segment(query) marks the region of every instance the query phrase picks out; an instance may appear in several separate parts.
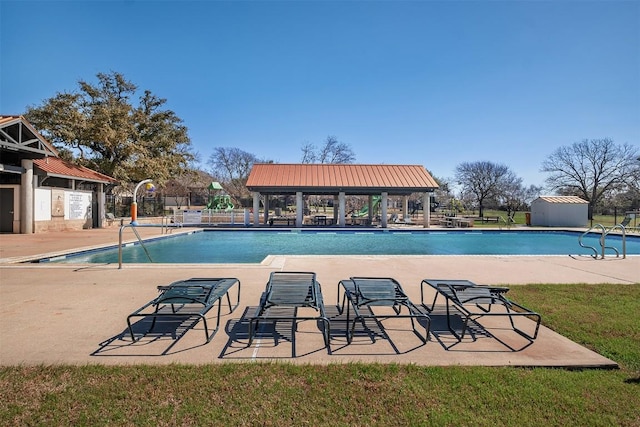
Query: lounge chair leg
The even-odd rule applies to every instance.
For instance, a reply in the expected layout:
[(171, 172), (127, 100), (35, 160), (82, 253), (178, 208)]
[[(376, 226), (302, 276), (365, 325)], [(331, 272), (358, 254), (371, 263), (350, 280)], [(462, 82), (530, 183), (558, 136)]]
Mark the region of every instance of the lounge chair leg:
[(330, 322), (328, 318), (322, 318), (321, 320), (323, 324), (323, 338), (324, 336), (325, 345), (329, 350), (330, 351), (331, 350), (330, 343)]
[(130, 315), (127, 319), (128, 329), (131, 336), (133, 342), (136, 342), (136, 340), (132, 327), (130, 319), (131, 317)]
[[(207, 321), (205, 317), (204, 316), (200, 316), (203, 322), (205, 335), (205, 339), (207, 343), (210, 341), (211, 337), (209, 337)], [(214, 333), (215, 335), (215, 332)]]
[(254, 320), (250, 318), (249, 325), (249, 334), (247, 347), (251, 347), (254, 336), (254, 332), (257, 328), (258, 324), (258, 320), (256, 318), (254, 327)]

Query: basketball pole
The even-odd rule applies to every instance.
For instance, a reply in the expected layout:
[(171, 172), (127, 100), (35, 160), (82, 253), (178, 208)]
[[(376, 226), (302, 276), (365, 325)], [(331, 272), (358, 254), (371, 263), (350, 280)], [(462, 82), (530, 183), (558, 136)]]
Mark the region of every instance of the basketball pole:
[(138, 225), (137, 220), (137, 193), (140, 187), (141, 186), (148, 183), (152, 182), (152, 179), (145, 179), (137, 184), (134, 190), (133, 195), (133, 200), (131, 206), (131, 223), (129, 224), (136, 226)]

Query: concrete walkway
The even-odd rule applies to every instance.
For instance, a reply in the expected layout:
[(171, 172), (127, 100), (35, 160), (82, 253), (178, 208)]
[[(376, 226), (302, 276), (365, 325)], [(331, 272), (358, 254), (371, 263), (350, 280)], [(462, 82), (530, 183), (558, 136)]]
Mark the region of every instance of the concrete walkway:
[[(0, 235), (0, 365), (47, 364), (214, 363), (239, 361), (284, 360), (294, 363), (346, 363), (355, 361), (389, 363), (413, 363), (421, 365), (489, 365), (599, 367), (613, 367), (615, 363), (543, 327), (537, 340), (532, 344), (508, 328), (508, 322), (485, 322), (459, 344), (447, 329), (444, 314), (439, 310), (432, 316), (431, 340), (425, 345), (412, 333), (408, 321), (386, 320), (373, 336), (362, 331), (349, 346), (344, 338), (345, 322), (337, 313), (338, 281), (353, 276), (383, 276), (398, 279), (414, 302), (420, 303), (420, 283), (423, 278), (467, 279), (482, 284), (515, 286), (530, 283), (594, 283), (630, 285), (640, 283), (640, 256), (595, 261), (588, 257), (546, 256), (272, 256), (260, 264), (129, 264), (120, 269), (115, 265), (26, 264), (16, 262), (60, 254), (76, 249), (118, 244), (117, 228), (25, 235)], [(205, 344), (202, 325), (169, 324), (158, 327), (139, 341), (133, 343), (126, 328), (127, 315), (157, 295), (156, 286), (191, 277), (237, 277), (242, 282), (240, 306), (231, 314), (223, 308), (222, 327), (209, 344)], [(261, 329), (253, 345), (248, 348), (246, 316), (255, 308), (271, 271), (315, 271), (321, 284), (327, 310), (332, 318), (331, 350), (324, 348), (321, 334), (314, 321), (301, 322), (294, 333), (290, 324), (280, 323), (274, 332), (269, 325)], [(157, 235), (158, 229), (139, 228), (145, 238)], [(149, 325), (143, 320), (134, 325), (135, 332), (143, 331)], [(425, 298), (430, 302), (434, 294), (428, 292)]]

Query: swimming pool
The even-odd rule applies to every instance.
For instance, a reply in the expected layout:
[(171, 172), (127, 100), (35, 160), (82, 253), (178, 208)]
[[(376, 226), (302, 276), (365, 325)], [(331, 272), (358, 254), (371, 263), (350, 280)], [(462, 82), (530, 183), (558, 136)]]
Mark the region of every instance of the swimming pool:
[[(157, 239), (144, 243), (154, 263), (259, 263), (268, 255), (569, 255), (589, 255), (594, 252), (579, 246), (578, 239), (581, 233), (565, 231), (415, 231), (321, 231), (313, 230), (273, 231), (269, 230), (255, 231), (236, 230), (216, 231), (205, 230), (189, 234)], [(118, 263), (118, 248), (110, 249), (69, 255), (41, 261), (76, 263)], [(138, 244), (131, 244), (123, 249), (123, 263), (150, 263), (143, 248)], [(626, 254), (640, 254), (640, 236), (626, 236)], [(615, 247), (621, 252), (621, 237), (609, 235), (606, 244)], [(597, 234), (582, 240), (584, 244), (599, 248)]]

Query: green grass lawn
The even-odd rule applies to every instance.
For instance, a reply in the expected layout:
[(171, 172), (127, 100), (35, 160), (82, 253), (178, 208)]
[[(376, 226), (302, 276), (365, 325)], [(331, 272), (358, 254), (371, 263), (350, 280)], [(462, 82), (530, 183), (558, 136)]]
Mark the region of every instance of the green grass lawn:
[[(589, 221), (588, 225), (600, 224), (606, 227), (611, 227), (616, 224), (619, 224), (624, 218), (624, 213), (615, 217), (612, 215), (594, 215), (593, 221)], [(489, 222), (485, 223), (480, 221), (474, 221), (474, 227), (478, 227), (495, 228), (504, 227), (505, 223), (501, 221), (497, 223), (493, 222)], [(484, 217), (499, 216), (506, 220), (508, 215), (506, 211), (492, 210), (484, 210)], [(526, 225), (526, 212), (516, 212), (514, 216), (515, 225)], [(461, 213), (462, 215), (477, 216), (478, 212)], [(640, 224), (640, 220), (636, 220), (638, 224)]]
[(0, 368), (0, 424), (5, 425), (126, 425), (147, 426), (170, 425), (271, 426), (372, 426), (476, 425), (551, 426), (640, 426), (640, 286), (588, 285), (514, 285), (510, 294), (512, 298), (542, 313), (544, 325), (620, 363), (620, 370), (573, 370), (538, 368), (482, 367), (424, 367), (412, 365), (349, 364), (320, 366), (279, 363), (226, 363), (201, 366), (176, 365), (162, 366), (48, 366)]

